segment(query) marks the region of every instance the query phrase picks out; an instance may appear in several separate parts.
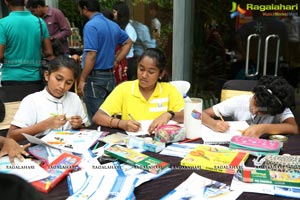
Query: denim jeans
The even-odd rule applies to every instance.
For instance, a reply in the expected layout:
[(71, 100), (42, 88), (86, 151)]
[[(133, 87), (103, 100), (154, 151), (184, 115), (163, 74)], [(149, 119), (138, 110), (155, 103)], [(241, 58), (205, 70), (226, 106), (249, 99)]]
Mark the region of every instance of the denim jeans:
[(83, 98), (86, 105), (88, 117), (91, 124), (92, 123), (92, 119), (95, 114), (108, 95), (114, 88), (116, 84), (115, 79), (114, 73), (112, 72), (91, 71), (93, 72), (87, 77), (86, 82), (84, 89), (84, 96)]

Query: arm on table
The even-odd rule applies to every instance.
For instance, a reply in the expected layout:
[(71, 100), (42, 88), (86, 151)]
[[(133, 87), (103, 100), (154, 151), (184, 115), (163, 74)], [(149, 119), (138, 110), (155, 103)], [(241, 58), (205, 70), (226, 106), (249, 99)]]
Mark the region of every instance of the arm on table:
[(7, 136), (7, 137), (15, 139), (17, 141), (19, 141), (25, 139), (22, 133), (26, 133), (30, 135), (35, 135), (44, 131), (48, 129), (56, 129), (64, 125), (67, 121), (65, 115), (57, 115), (59, 116), (55, 116), (49, 117), (49, 118), (35, 124), (34, 125), (22, 128), (19, 127), (14, 125), (11, 125), (8, 131)]
[(224, 132), (228, 130), (229, 128), (229, 123), (222, 120), (216, 120), (213, 118), (217, 116), (214, 111), (212, 107), (205, 110), (203, 110), (202, 115), (202, 123), (213, 130), (217, 132)]
[(251, 137), (259, 137), (265, 133), (272, 134), (297, 134), (299, 133), (297, 124), (296, 123), (295, 118), (291, 117), (292, 118), (288, 118), (281, 123), (277, 124), (259, 124), (253, 125), (246, 129), (243, 133), (243, 135)]
[(93, 119), (92, 119), (95, 124), (107, 127), (114, 128), (118, 128), (122, 129), (126, 131), (136, 132), (140, 129), (141, 125), (140, 123), (134, 120), (123, 120), (111, 117), (106, 113), (103, 110), (99, 109), (94, 116)]

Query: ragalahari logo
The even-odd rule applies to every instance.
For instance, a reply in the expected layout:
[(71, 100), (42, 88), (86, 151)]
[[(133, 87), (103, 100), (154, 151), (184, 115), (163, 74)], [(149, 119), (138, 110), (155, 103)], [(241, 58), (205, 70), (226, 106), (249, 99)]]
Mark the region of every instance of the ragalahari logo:
[(246, 10), (240, 7), (240, 4), (236, 5), (238, 4), (236, 2), (232, 2), (232, 9), (229, 11), (231, 12), (230, 17), (231, 18), (233, 19), (234, 18), (238, 15), (244, 15), (246, 12)]

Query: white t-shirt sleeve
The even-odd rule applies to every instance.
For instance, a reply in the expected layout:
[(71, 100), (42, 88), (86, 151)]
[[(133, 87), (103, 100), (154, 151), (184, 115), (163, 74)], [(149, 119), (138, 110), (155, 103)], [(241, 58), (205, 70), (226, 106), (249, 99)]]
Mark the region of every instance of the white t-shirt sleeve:
[(16, 113), (11, 123), (13, 125), (17, 126), (21, 128), (27, 127), (33, 125), (37, 123), (37, 110), (35, 105), (34, 102), (33, 104), (34, 100), (32, 95), (30, 95), (26, 97), (21, 101), (19, 108)]
[(235, 120), (247, 120), (250, 116), (251, 114), (249, 110), (250, 102), (252, 95), (239, 95), (241, 96), (236, 96), (226, 100), (220, 103), (215, 105), (212, 107), (215, 113), (215, 114), (219, 112), (222, 116), (227, 117), (232, 117), (234, 121)]
[(280, 116), (280, 121), (281, 123), (287, 119), (292, 117), (293, 119), (294, 117), (294, 116), (292, 112), (289, 108), (286, 108), (282, 114)]

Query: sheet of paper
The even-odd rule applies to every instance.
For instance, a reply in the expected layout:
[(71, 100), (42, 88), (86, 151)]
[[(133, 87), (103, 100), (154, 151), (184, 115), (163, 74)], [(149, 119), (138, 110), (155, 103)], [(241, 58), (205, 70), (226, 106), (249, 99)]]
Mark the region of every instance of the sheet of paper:
[(101, 137), (99, 140), (106, 143), (111, 144), (125, 144), (125, 141), (128, 137), (128, 135), (121, 133), (117, 133), (119, 132), (108, 135), (104, 137)]
[(236, 135), (241, 135), (243, 130), (244, 130), (249, 127), (248, 123), (245, 121), (229, 121), (230, 127), (230, 129), (226, 132), (222, 133), (220, 132), (216, 132), (212, 130), (206, 126), (202, 124), (201, 131), (201, 135), (204, 142), (204, 144), (222, 144), (229, 143), (232, 137)]
[[(107, 174), (97, 174), (82, 173), (78, 174), (70, 174), (68, 179), (69, 189), (72, 189), (71, 196), (68, 197), (67, 200), (80, 200), (84, 199), (99, 200), (114, 199), (118, 200), (125, 199), (130, 199), (133, 195), (134, 185), (136, 178), (132, 176), (117, 176), (113, 174), (105, 173)], [(81, 186), (77, 184), (77, 183), (81, 183)], [(75, 185), (69, 185), (75, 183)]]
[(2, 173), (13, 174), (18, 176), (24, 179), (29, 182), (31, 182), (42, 179), (47, 178), (49, 175), (44, 169), (34, 162), (30, 160), (26, 159), (22, 162), (20, 161), (16, 158), (14, 159), (15, 163), (14, 167), (10, 162), (8, 156), (3, 156), (5, 157), (0, 158), (0, 172)]
[(231, 184), (231, 189), (233, 190), (237, 190), (245, 192), (249, 192), (265, 194), (274, 195), (273, 185), (269, 184), (253, 183), (247, 183), (237, 180), (237, 178), (233, 177)]
[(48, 144), (44, 142), (40, 139), (34, 136), (24, 133), (21, 134), (31, 143), (36, 144), (43, 144), (48, 145)]
[(168, 193), (168, 194), (161, 198), (161, 200), (172, 200), (177, 199), (175, 200), (184, 199), (196, 200), (200, 199), (202, 200), (209, 199), (219, 200), (228, 199), (236, 199), (243, 192), (241, 191), (231, 191), (229, 186), (223, 183), (206, 178), (199, 175), (195, 173), (192, 173), (187, 179), (173, 190)]
[(187, 154), (197, 146), (200, 144), (196, 143), (186, 143), (182, 144), (176, 143), (174, 143), (167, 146), (167, 147), (160, 152), (160, 154), (184, 158)]
[(87, 151), (90, 146), (92, 146), (102, 133), (95, 130), (85, 130), (75, 131), (72, 130), (68, 131), (52, 131), (50, 132), (42, 138), (41, 139), (43, 142), (52, 147), (60, 149), (65, 151), (77, 153), (81, 154)]
[[(148, 133), (148, 129), (153, 120), (142, 120), (138, 122), (142, 123), (141, 124), (141, 128), (138, 132), (134, 132), (126, 131), (126, 133), (130, 136), (138, 136), (150, 134)], [(178, 124), (178, 123), (172, 120), (167, 123), (169, 124)]]
[(158, 178), (163, 175), (171, 171), (171, 168), (166, 168), (159, 173), (157, 174), (152, 173), (142, 169), (135, 167), (134, 166), (123, 163), (120, 165), (123, 171), (124, 175), (128, 176), (132, 176), (138, 179), (137, 180), (135, 183), (135, 187), (137, 187), (145, 182)]
[(138, 132), (134, 132), (126, 131), (126, 133), (130, 136), (138, 136), (150, 134), (148, 133), (148, 129), (152, 121), (153, 120), (142, 120), (144, 121), (139, 121), (141, 124), (141, 128)]

